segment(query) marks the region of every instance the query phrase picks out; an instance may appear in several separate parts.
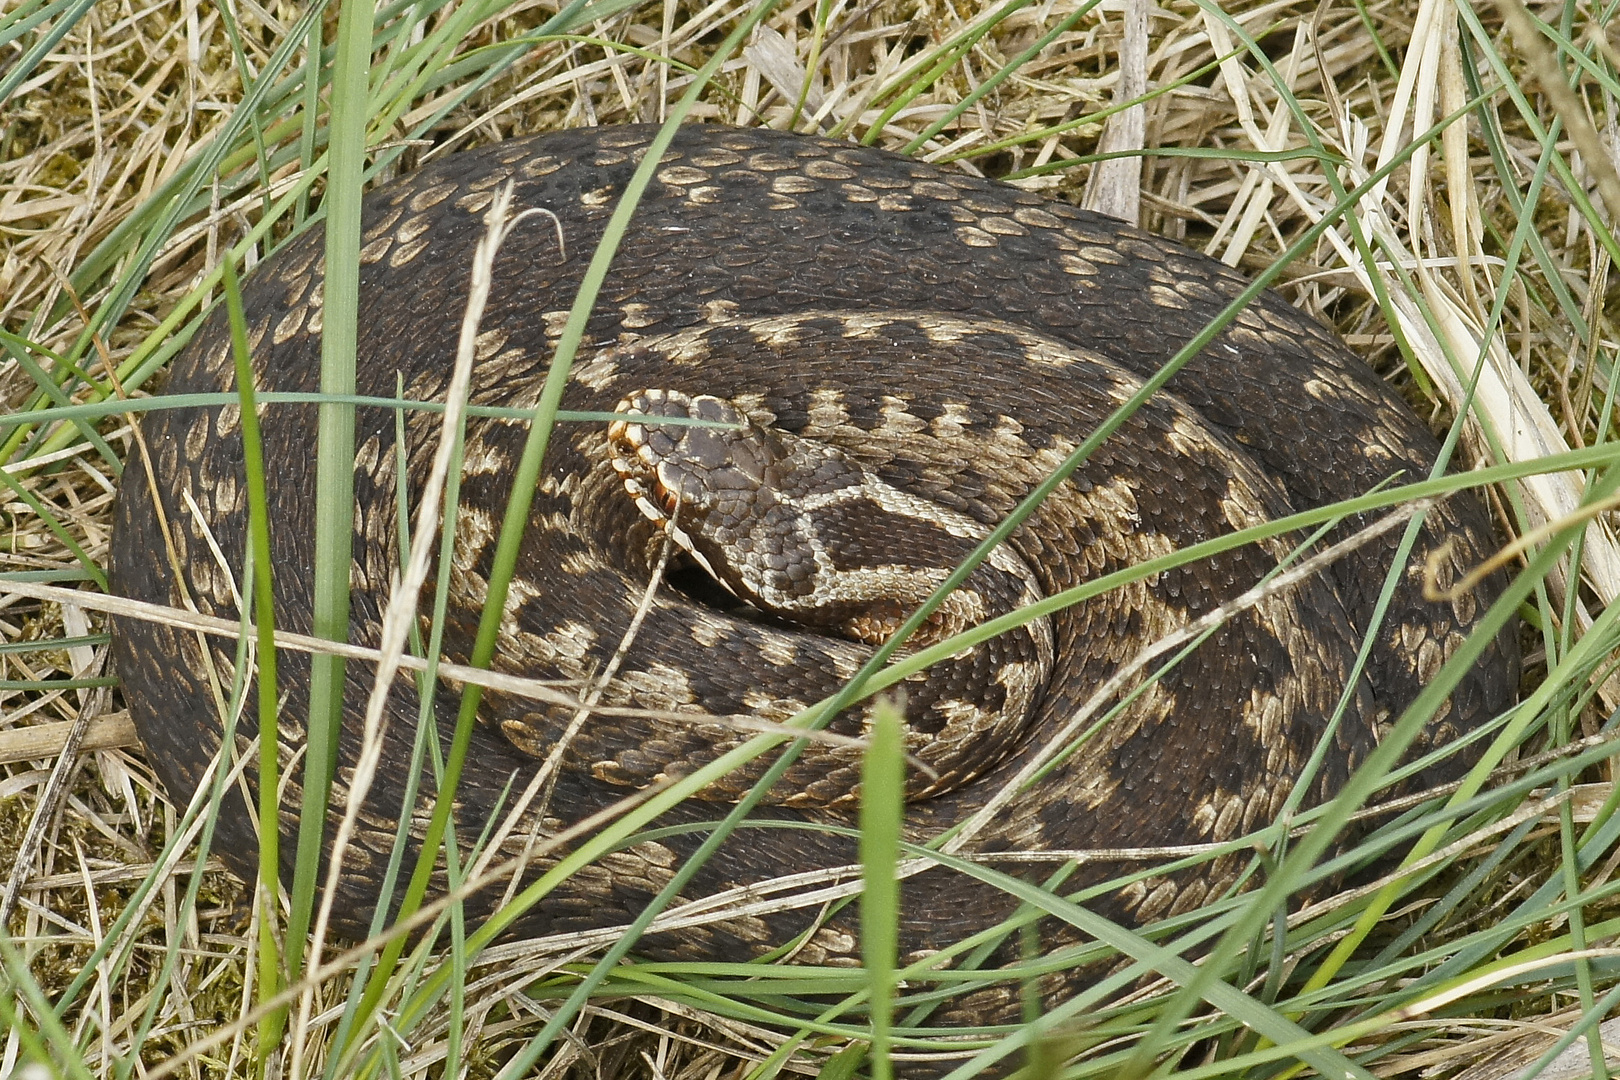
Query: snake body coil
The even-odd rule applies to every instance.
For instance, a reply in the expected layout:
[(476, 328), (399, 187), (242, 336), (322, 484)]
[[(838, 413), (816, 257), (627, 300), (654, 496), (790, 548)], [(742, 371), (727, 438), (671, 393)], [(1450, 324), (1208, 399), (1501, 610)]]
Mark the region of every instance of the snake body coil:
[[(1010, 509), (1248, 284), (1228, 267), (1131, 227), (1005, 186), (853, 145), (754, 130), (699, 126), (680, 130), (612, 263), (562, 407), (632, 413), (628, 421), (563, 424), (551, 443), (502, 624), (496, 670), (599, 688), (598, 709), (570, 734), (562, 772), (506, 844), (513, 854), (647, 785), (692, 772), (753, 735), (719, 722), (621, 715), (620, 708), (784, 720), (835, 691), (880, 641)], [(1437, 447), (1403, 402), (1323, 328), (1270, 294), (1260, 296), (1054, 493), (939, 617), (934, 637), (1190, 544), (1430, 471)], [(1235, 617), (978, 825), (965, 853), (1124, 848), (1223, 841), (1266, 823), (1282, 806), (1337, 707), (1394, 553), (1397, 531)], [(587, 260), (655, 128), (567, 131), (449, 156), (367, 197), (361, 255), (359, 393), (443, 398), (483, 213), (500, 184), (516, 182), (516, 208), (545, 207), (561, 222), (526, 221), (504, 243), (480, 332), (471, 393), (474, 404), (532, 407)], [(934, 771), (912, 773), (906, 836), (921, 843), (971, 816), (1051, 746), (1093, 692), (1146, 645), (1257, 585), (1301, 539), (1287, 535), (1156, 574), (1072, 606), (940, 664), (931, 679), (906, 681), (910, 749)], [(113, 548), (114, 588), (129, 597), (235, 619), (247, 521), (239, 414), (228, 408), (160, 411), (143, 421), (158, 490), (132, 467), (121, 495)], [(1441, 579), (1477, 564), (1492, 543), (1478, 502), (1459, 496), (1431, 510), (1304, 803), (1329, 797), (1472, 628), (1497, 586), (1439, 604), (1422, 599), (1422, 565), (1449, 538)], [(121, 618), (114, 643), (125, 695), (157, 773), (177, 800), (191, 795), (220, 743), (215, 685), (229, 686), (235, 643)], [(690, 900), (787, 874), (856, 862), (850, 826), (860, 750), (832, 742), (807, 749), (754, 814), (777, 827), (739, 829), (682, 891)], [(702, 830), (776, 758), (773, 752), (663, 816), (671, 831), (605, 857), (529, 910), (513, 929), (535, 935), (628, 923), (702, 839)], [(312, 231), (254, 271), (244, 297), (259, 390), (318, 390), (323, 247)], [(469, 656), (524, 424), (474, 417), (469, 430), (443, 652), (457, 662)], [(278, 629), (308, 632), (316, 408), (278, 404), (260, 409), (271, 474)], [(529, 781), (578, 711), (493, 691), (485, 699), (456, 808), (463, 845)], [(358, 409), (352, 641), (373, 645), (400, 548), (394, 412)], [(419, 702), (404, 678), (390, 697), (382, 765), (340, 880), (338, 928), (363, 933), (402, 814), (420, 835), (432, 794), (401, 808)], [(1016, 901), (967, 875), (933, 868), (904, 883), (903, 956), (941, 948), (1005, 918)], [(823, 910), (759, 911), (648, 937), (652, 955), (748, 959), (795, 940)], [(1505, 633), (1458, 686), (1418, 747), (1434, 746), (1505, 708), (1517, 683), (1517, 650)], [(1222, 865), (1136, 883), (1092, 907), (1136, 924), (1196, 906), (1230, 879)], [(169, 392), (229, 391), (234, 381), (223, 310), (174, 362)], [(291, 767), (307, 710), (307, 656), (282, 652), (281, 744)], [(800, 941), (796, 962), (852, 962), (858, 955), (852, 906)], [(350, 661), (336, 803), (351, 779), (372, 665)], [(231, 795), (214, 846), (246, 876), (258, 841), (245, 805)], [(412, 413), (404, 430), (409, 512), (435, 449), (438, 417)], [(613, 669), (667, 537), (680, 533), (676, 564)], [(739, 428), (676, 428), (634, 418), (663, 409), (734, 419)], [(1018, 1010), (1018, 989), (959, 1007), (980, 1021)], [(1083, 937), (1050, 919), (1039, 927), (1047, 950)], [(435, 703), (443, 739), (454, 726), (456, 698), (446, 689)], [(1119, 865), (1087, 864), (1064, 887), (1107, 879)], [(709, 454), (732, 481), (682, 472)], [(854, 707), (831, 730), (859, 736), (867, 713)], [(566, 851), (541, 845), (531, 877)], [(292, 811), (280, 823), (291, 860)]]

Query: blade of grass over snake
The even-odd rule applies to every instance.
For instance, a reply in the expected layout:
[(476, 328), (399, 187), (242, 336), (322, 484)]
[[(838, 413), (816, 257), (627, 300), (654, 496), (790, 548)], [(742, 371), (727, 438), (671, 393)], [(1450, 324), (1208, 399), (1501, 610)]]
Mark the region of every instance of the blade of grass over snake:
[(872, 1080), (891, 1080), (894, 1068), (889, 1056), (899, 924), (899, 882), (896, 876), (904, 811), (905, 788), (902, 715), (892, 702), (884, 701), (875, 710), (870, 744), (862, 764), (859, 847), (865, 880), (860, 903), (861, 951), (869, 985), (871, 1026), (870, 1057)]
[[(257, 630), (257, 710), (260, 739), (259, 774), (259, 822), (279, 822), (279, 739), (265, 734), (277, 732), (278, 692), (270, 524), (263, 445), (258, 417), (248, 335), (234, 260), (224, 262), (224, 280), (240, 408), (248, 507), (248, 534), (253, 556), (252, 604)], [(275, 932), (280, 886), (279, 827), (260, 828), (260, 873), (257, 892), (259, 961), (256, 993), (261, 1002), (281, 991), (281, 952)], [(285, 1012), (271, 1014), (260, 1027), (256, 1052), (261, 1066), (280, 1041)]]
[(479, 929), (468, 945), (480, 948), (492, 941), (506, 925), (579, 867), (595, 860), (618, 843), (618, 838), (655, 819), (666, 810), (749, 761), (786, 742), (791, 745), (735, 805), (692, 856), (684, 861), (666, 884), (582, 980), (562, 1006), (557, 1009), (544, 1028), (496, 1079), (515, 1080), (536, 1062), (567, 1023), (571, 1022), (588, 998), (637, 943), (653, 920), (676, 898), (713, 853), (755, 809), (793, 763), (806, 743), (781, 736), (760, 736), (752, 740), (703, 769), (697, 770), (627, 814), (614, 830), (603, 830), (518, 896), (514, 902)]
[[(413, 628), (412, 651), (426, 660), (425, 670), (417, 674), (418, 716), (400, 805), (414, 806), (426, 771), (424, 765), (430, 740), (438, 739), (433, 707), (444, 620), (445, 585), (448, 578), (454, 532), (454, 520), (447, 519), (442, 523), (439, 575), (435, 597), (431, 645), (423, 644), (419, 630)], [(384, 932), (410, 841), (410, 817), (401, 814), (378, 892), (378, 902), (366, 937), (374, 938)], [(340, 1074), (356, 1011), (369, 984), (374, 956), (368, 954), (357, 964), (346, 1000), (344, 1015), (331, 1039), (325, 1077), (332, 1080)], [(408, 490), (407, 436), (404, 411), (394, 412), (394, 447), (396, 491)], [(412, 528), (407, 502), (400, 499), (395, 508), (399, 539), (398, 564), (405, 565), (409, 560)], [(459, 464), (448, 476), (444, 506), (453, 515), (459, 507)], [(403, 394), (403, 373), (396, 374), (396, 394)]]
[[(348, 0), (340, 10), (331, 90), (330, 167), (325, 197), (326, 229), (320, 388), (327, 394), (355, 394), (361, 190), (366, 150), (368, 70), (371, 53), (372, 5), (368, 0)], [(354, 510), (353, 502), (355, 409), (350, 405), (321, 404), (317, 418), (315, 535), (311, 635), (329, 640), (347, 642)], [(345, 663), (340, 656), (312, 656), (296, 864), (287, 929), (288, 968), (299, 969), (313, 910), (330, 788), (342, 722)]]
[[(511, 216), (512, 185), (508, 184), (496, 194), (484, 219), (485, 231), (473, 255), (469, 288), (450, 380), (445, 390), (446, 405), (431, 467), (423, 484), (410, 549), (388, 603), (379, 645), (383, 658), (376, 672), (364, 715), (361, 749), (349, 786), (349, 800), (329, 855), (328, 878), (317, 927), (327, 926), (347, 845), (381, 760), (385, 705), (407, 640), (415, 628), (421, 587), (425, 584), (435, 546), (439, 552), (439, 587), (436, 593), (432, 656), (438, 657), (448, 572), (456, 529), (465, 439), (465, 406), (475, 361), (475, 339), (493, 284), (493, 267), (497, 252), (511, 230), (523, 224), (524, 217), (546, 213), (534, 207)], [(462, 916), (459, 906), (452, 909), (453, 957), (461, 963)], [(420, 728), (431, 728), (433, 696), (429, 686), (418, 702)], [(451, 860), (451, 889), (456, 888), (458, 872)], [(454, 854), (454, 843), (446, 843), (447, 859)], [(391, 897), (380, 898), (379, 908), (385, 910)]]
[[(205, 392), (67, 405), (24, 415), (0, 415), (0, 428), (16, 425), (112, 416), (170, 409), (232, 406), (238, 403), (237, 395), (227, 392)], [(428, 413), (442, 413), (446, 407), (441, 401), (424, 401), (401, 396), (394, 397), (290, 391), (267, 391), (255, 395), (259, 405), (294, 404), (333, 404), (396, 409)], [(638, 414), (557, 410), (557, 422), (605, 423), (627, 418), (637, 418)], [(467, 405), (467, 415), (508, 419), (528, 419), (533, 410), (498, 406)], [(674, 427), (734, 428), (732, 424), (692, 417), (657, 417), (659, 424)]]

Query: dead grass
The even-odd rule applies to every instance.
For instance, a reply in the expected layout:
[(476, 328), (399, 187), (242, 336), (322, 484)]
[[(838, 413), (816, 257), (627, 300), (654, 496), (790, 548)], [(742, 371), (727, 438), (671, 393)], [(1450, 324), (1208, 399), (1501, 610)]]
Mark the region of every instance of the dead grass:
[[(1467, 68), (1493, 81), (1483, 50), (1456, 29), (1456, 8), (1407, 0), (1243, 3), (1227, 7), (1276, 68), (1268, 72), (1222, 19), (1184, 0), (1147, 11), (1145, 42), (1123, 42), (1131, 3), (1098, 7), (914, 151), (1068, 199), (1138, 214), (1143, 225), (1250, 269), (1266, 266), (1335, 200), (1424, 128), (1474, 95)], [(1580, 201), (1592, 180), (1568, 137), (1555, 144), (1578, 185), (1553, 171), (1527, 211), (1514, 205), (1543, 160), (1538, 134), (1501, 92), (1485, 104), (1499, 130), (1488, 134), (1477, 121), (1398, 168), (1358, 217), (1380, 257), (1370, 270), (1342, 228), (1286, 274), (1288, 299), (1331, 324), (1444, 426), (1463, 393), (1447, 357), (1471, 364), (1516, 225), (1527, 219), (1534, 235), (1517, 270), (1478, 406), (1491, 432), (1474, 427), (1467, 452), (1476, 460), (1515, 460), (1608, 439), (1620, 288)], [(36, 391), (19, 340), (68, 356), (114, 284), (105, 272), (79, 296), (68, 281), (220, 131), (243, 93), (224, 10), (216, 6), (107, 0), (89, 9), (0, 107), (0, 328), (15, 336), (0, 368), (0, 394), (16, 410)], [(20, 867), (10, 934), (47, 996), (66, 987), (149, 868), (174, 821), (121, 717), (117, 690), (103, 685), (107, 648), (101, 617), (81, 607), (13, 594), (0, 585), (0, 811), (0, 867)], [(857, 136), (902, 149), (1073, 11), (1073, 3), (1031, 3), (1008, 15), (875, 132), (880, 113), (929, 49), (992, 17), (991, 5), (928, 0), (836, 1), (818, 36), (812, 3), (783, 6), (706, 94), (696, 118)], [(408, 148), (405, 165), (476, 144), (558, 127), (659, 120), (744, 2), (634, 7), (579, 29), (577, 38), (540, 44)], [(68, 1018), (92, 1075), (107, 1076), (144, 1008), (158, 1017), (141, 1057), (150, 1066), (244, 1010), (249, 949), (240, 885), (210, 866), (196, 919), (176, 915), (190, 867), (183, 859), (138, 927), (137, 961), (118, 982), (95, 985)], [(130, 428), (116, 417), (99, 424), (106, 451), (70, 435), (12, 445), (0, 569), (73, 584), (104, 564), (118, 464), (130, 452)], [(106, 393), (114, 369), (129, 392), (145, 392), (129, 362), (152, 353), (152, 334), (241, 237), (298, 174), (292, 158), (262, 176), (242, 165), (165, 238), (133, 301), (82, 355), (80, 376), (64, 384), (75, 401)], [(590, 1009), (548, 1075), (741, 1077), (781, 1036), (681, 1008), (620, 1002)], [(302, 8), (247, 0), (232, 9), (247, 69), (264, 69)], [(1575, 621), (1586, 624), (1620, 590), (1620, 559), (1606, 521), (1589, 532)], [(1560, 517), (1576, 505), (1576, 481), (1551, 477), (1497, 495), (1506, 529)], [(510, 987), (501, 1009), (483, 1013), (468, 1075), (490, 1075), (533, 1019)], [(464, 37), (460, 56), (529, 32), (557, 10), (552, 2), (517, 2)], [(1616, 100), (1587, 83), (1582, 100), (1611, 156), (1620, 148)], [(1458, 1029), (1443, 1026), (1392, 1061), (1443, 1069)], [(1224, 157), (1150, 155), (1101, 169), (1086, 159), (1100, 147), (1218, 149)], [(454, 81), (417, 94), (392, 127), (398, 138), (432, 115), (459, 87)], [(185, 1067), (190, 1076), (246, 1075), (240, 1042)], [(419, 1039), (400, 1063), (405, 1076), (440, 1075), (444, 1043)], [(1599, 9), (1575, 4), (1571, 36), (1604, 63)], [(44, 748), (24, 737), (51, 723), (89, 725), (87, 751), (63, 754), (66, 726)], [(1154, 89), (1185, 83), (1096, 124), (1121, 83)], [(1283, 153), (1309, 147), (1280, 78), (1334, 162)], [(179, 954), (173, 989), (146, 1001), (159, 956)], [(1493, 11), (1480, 16), (1516, 75), (1525, 70)], [(0, 79), (34, 37), (0, 46)], [(1549, 124), (1556, 114), (1526, 76), (1534, 116)], [(20, 1061), (15, 1031), (0, 1054), (0, 1076)], [(105, 250), (107, 272), (130, 263), (132, 247)], [(1617, 700), (1580, 714), (1588, 735)], [(1141, 66), (1122, 76), (1121, 48)]]

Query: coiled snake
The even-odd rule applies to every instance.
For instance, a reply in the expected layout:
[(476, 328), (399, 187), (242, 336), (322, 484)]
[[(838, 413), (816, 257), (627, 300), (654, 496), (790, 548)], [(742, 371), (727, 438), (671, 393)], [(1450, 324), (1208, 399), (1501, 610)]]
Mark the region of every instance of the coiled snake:
[[(552, 442), (503, 619), (497, 670), (589, 686), (621, 647), (668, 535), (683, 540), (671, 570), (598, 704), (781, 721), (832, 692), (991, 527), (1247, 284), (1229, 267), (1117, 222), (999, 184), (853, 145), (756, 130), (693, 125), (677, 134), (610, 269), (562, 405), (568, 409), (704, 415), (736, 427), (673, 427), (635, 419), (564, 425)], [(1263, 294), (1049, 498), (937, 619), (933, 636), (1228, 531), (1363, 493), (1393, 475), (1425, 476), (1437, 450), (1422, 424), (1373, 373), (1318, 324)], [(966, 852), (1123, 848), (1226, 840), (1269, 821), (1329, 725), (1395, 548), (1388, 535), (1234, 618), (1003, 806)], [(546, 207), (561, 224), (530, 222), (505, 241), (480, 331), (471, 395), (475, 404), (532, 407), (584, 267), (654, 128), (569, 131), (448, 156), (367, 197), (361, 243), (359, 393), (433, 400), (444, 393), (483, 212), (499, 184), (516, 181), (516, 208)], [(1058, 612), (941, 664), (928, 682), (906, 682), (909, 749), (934, 771), (913, 770), (906, 833), (921, 842), (969, 816), (1039, 753), (1088, 695), (1144, 646), (1257, 584), (1300, 539), (1286, 536), (1164, 572)], [(1327, 797), (1479, 619), (1495, 584), (1441, 604), (1422, 599), (1423, 561), (1448, 538), (1442, 579), (1476, 564), (1492, 543), (1479, 503), (1459, 496), (1432, 509), (1305, 803)], [(177, 561), (199, 611), (238, 619), (231, 577), (244, 563), (245, 492), (239, 415), (228, 408), (156, 411), (142, 423)], [(574, 735), (544, 816), (508, 839), (514, 852), (658, 780), (687, 773), (752, 735), (715, 722), (595, 714)], [(189, 796), (219, 744), (221, 724), (196, 634), (119, 618), (114, 642), (125, 695), (157, 773), (177, 800)], [(244, 299), (260, 390), (318, 390), (322, 245), (310, 232), (253, 272)], [(444, 650), (452, 661), (468, 656), (523, 424), (477, 417), (470, 424)], [(269, 461), (279, 628), (308, 631), (315, 407), (261, 407)], [(394, 412), (358, 409), (352, 641), (372, 645), (399, 551)], [(496, 805), (526, 784), (575, 711), (494, 692), (486, 697), (457, 805), (458, 836), (476, 838)], [(526, 912), (514, 930), (539, 934), (627, 923), (702, 836), (681, 828), (610, 855)], [(648, 937), (646, 954), (742, 959), (797, 941), (797, 963), (854, 962), (854, 913), (817, 908), (739, 917)], [(340, 882), (338, 928), (363, 933), (399, 818), (418, 699), (404, 678), (391, 695), (383, 763)], [(855, 862), (848, 833), (784, 826), (738, 830), (682, 893), (692, 899), (780, 875)], [(901, 950), (908, 957), (958, 941), (1012, 911), (1011, 897), (938, 868), (906, 881)], [(115, 589), (135, 599), (182, 605), (149, 487), (134, 468), (121, 493), (112, 554)], [(791, 825), (852, 822), (859, 749), (818, 743), (802, 756), (756, 814)], [(1517, 683), (1517, 649), (1505, 633), (1455, 692), (1422, 744), (1432, 746), (1505, 708)], [(1139, 882), (1094, 906), (1135, 924), (1191, 908), (1227, 883), (1208, 866), (1196, 874)], [(216, 313), (172, 366), (171, 393), (233, 389), (224, 312)], [(307, 658), (283, 654), (281, 736), (289, 763), (306, 713)], [(248, 875), (257, 839), (244, 805), (231, 797), (214, 846)], [(669, 812), (662, 825), (712, 822), (762, 765)], [(413, 413), (406, 428), (411, 511), (435, 444), (437, 418)], [(960, 1006), (981, 1021), (1019, 1007), (1012, 993)], [(340, 803), (359, 740), (346, 727), (336, 782)], [(347, 693), (358, 710), (374, 669), (351, 661)], [(234, 643), (211, 638), (213, 669), (230, 673)], [(867, 713), (853, 708), (831, 729), (859, 735)], [(1077, 939), (1073, 930), (1041, 924), (1047, 948)], [(436, 703), (445, 739), (455, 720), (454, 694)], [(1096, 863), (1065, 887), (1119, 872)]]

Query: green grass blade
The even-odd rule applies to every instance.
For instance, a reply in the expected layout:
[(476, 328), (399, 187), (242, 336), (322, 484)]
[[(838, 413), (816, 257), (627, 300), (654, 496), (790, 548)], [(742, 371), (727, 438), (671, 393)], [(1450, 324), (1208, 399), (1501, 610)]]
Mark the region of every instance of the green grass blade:
[(46, 506), (42, 501), (12, 476), (9, 470), (0, 466), (0, 483), (25, 504), (37, 516), (74, 556), (86, 573), (104, 592), (108, 587), (106, 578), (98, 563), (87, 553), (77, 539)]
[[(355, 394), (361, 190), (366, 154), (368, 72), (371, 53), (372, 4), (366, 0), (352, 0), (341, 7), (331, 93), (330, 168), (324, 206), (327, 214), (320, 389), (329, 394)], [(312, 635), (336, 641), (348, 640), (351, 550), (353, 537), (354, 407), (329, 402), (318, 409)], [(340, 657), (316, 654), (311, 659), (306, 757), (303, 766), (303, 794), (287, 944), (289, 970), (298, 970), (313, 908), (331, 782), (342, 723), (345, 662)]]
[[(71, 400), (54, 378), (30, 354), (35, 351), (49, 358), (63, 369), (84, 378), (88, 384), (92, 380), (74, 365), (22, 337), (0, 330), (0, 343), (34, 383), (36, 389), (58, 406), (72, 408)], [(79, 417), (71, 420), (78, 433), (99, 452), (117, 474), (121, 473), (122, 463), (118, 456), (94, 427)], [(26, 422), (22, 418), (0, 417), (0, 421)]]
[[(169, 409), (232, 406), (238, 403), (238, 395), (228, 392), (170, 393), (155, 397), (104, 401), (51, 408), (25, 414), (0, 415), (0, 428), (45, 422), (91, 419)], [(259, 405), (300, 404), (333, 404), (396, 409), (427, 413), (441, 413), (446, 409), (443, 402), (418, 400), (402, 396), (380, 397), (370, 395), (291, 391), (268, 391), (255, 395)], [(524, 420), (533, 416), (532, 410), (511, 407), (470, 405), (465, 408), (469, 416)], [(557, 410), (557, 422), (602, 423), (624, 418), (627, 414), (592, 411)], [(659, 417), (659, 423), (673, 426), (728, 427), (735, 426), (713, 421), (682, 417)]]
[[(32, 75), (37, 67), (66, 36), (94, 4), (94, 0), (74, 0), (71, 4), (53, 5), (55, 21), (20, 58), (12, 62), (8, 70), (0, 73), (0, 103), (5, 102), (18, 87)], [(42, 12), (27, 21), (37, 24), (48, 12)]]
[[(274, 637), (275, 620), (269, 510), (262, 438), (259, 423), (248, 333), (233, 258), (224, 263), (224, 280), (240, 409), (248, 504), (248, 533), (253, 557), (252, 608), (257, 630), (257, 711), (260, 736), (259, 787), (258, 975), (255, 992), (262, 1003), (282, 990), (281, 950), (276, 939), (280, 889), (279, 769), (277, 652)], [(258, 1072), (279, 1043), (286, 1015), (285, 1009), (268, 1016), (260, 1026), (257, 1046)]]
[[(0, 1014), (15, 1026), (10, 1029), (18, 1034), (40, 1060), (40, 1064), (48, 1066), (61, 1062), (53, 1074), (78, 1080), (91, 1080), (91, 1074), (77, 1052), (71, 1035), (52, 1009), (24, 959), (8, 935), (0, 927), (0, 967), (6, 975), (0, 994), (3, 1010)], [(20, 1021), (20, 1007), (24, 1002), (37, 1021), (40, 1028), (32, 1029)]]
[(905, 803), (904, 740), (901, 714), (892, 702), (881, 702), (875, 707), (870, 740), (862, 765), (859, 846), (864, 882), (860, 905), (861, 949), (868, 980), (871, 1021), (870, 1059), (872, 1080), (890, 1080), (893, 1074), (890, 1047), (900, 906), (897, 870)]

